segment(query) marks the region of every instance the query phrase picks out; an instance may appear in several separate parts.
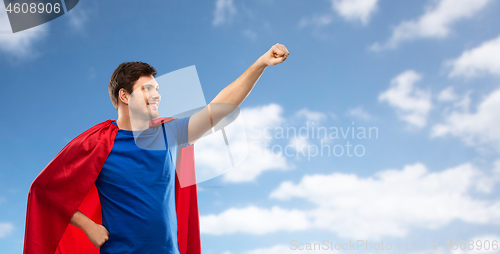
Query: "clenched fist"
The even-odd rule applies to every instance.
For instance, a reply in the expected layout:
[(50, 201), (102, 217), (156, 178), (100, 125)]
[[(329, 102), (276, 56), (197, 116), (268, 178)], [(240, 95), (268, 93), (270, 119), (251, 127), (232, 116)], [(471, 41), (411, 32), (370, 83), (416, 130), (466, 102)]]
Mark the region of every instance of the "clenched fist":
[(273, 66), (279, 64), (283, 62), (288, 58), (289, 53), (287, 49), (284, 45), (278, 43), (274, 45), (273, 45), (270, 50), (260, 57), (261, 61), (266, 65), (269, 66)]
[(90, 241), (93, 243), (96, 248), (98, 248), (102, 246), (109, 238), (109, 233), (107, 229), (102, 225), (98, 224), (95, 224), (86, 231), (85, 232)]

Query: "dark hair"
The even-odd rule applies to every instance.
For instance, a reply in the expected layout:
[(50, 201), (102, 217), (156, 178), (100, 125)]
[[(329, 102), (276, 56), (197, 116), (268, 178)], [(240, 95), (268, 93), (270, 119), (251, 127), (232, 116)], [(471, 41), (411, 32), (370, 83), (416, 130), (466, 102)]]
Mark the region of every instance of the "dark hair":
[(157, 73), (154, 67), (146, 63), (140, 62), (124, 62), (117, 67), (113, 73), (110, 80), (108, 87), (108, 91), (112, 102), (114, 107), (118, 109), (118, 100), (119, 91), (123, 88), (129, 93), (131, 94), (135, 82), (142, 76), (151, 76), (155, 77)]

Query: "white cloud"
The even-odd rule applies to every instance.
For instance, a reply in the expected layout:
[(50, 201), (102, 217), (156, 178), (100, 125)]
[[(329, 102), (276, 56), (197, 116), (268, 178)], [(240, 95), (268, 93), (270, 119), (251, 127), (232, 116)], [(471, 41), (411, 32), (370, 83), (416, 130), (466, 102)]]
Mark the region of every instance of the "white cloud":
[[(313, 204), (314, 208), (310, 210), (283, 209), (275, 206), (270, 209), (251, 206), (239, 209), (231, 208), (218, 215), (201, 216), (202, 233), (216, 235), (237, 233), (262, 234), (284, 231), (293, 232), (311, 229), (330, 231), (342, 237), (348, 238), (377, 240), (384, 236), (405, 237), (412, 228), (435, 229), (446, 225), (455, 220), (459, 220), (474, 224), (500, 224), (500, 200), (474, 199), (473, 193), (491, 193), (494, 186), (499, 180), (500, 169), (495, 170), (497, 175), (493, 177), (484, 173), (469, 163), (464, 164), (438, 172), (429, 172), (424, 164), (416, 163), (412, 165), (407, 165), (401, 170), (391, 169), (379, 172), (372, 177), (363, 178), (352, 174), (335, 173), (328, 175), (305, 175), (299, 183), (284, 182), (270, 194), (270, 198), (278, 199), (284, 201), (295, 199), (301, 199)], [(500, 168), (500, 161), (496, 165)]]
[(329, 24), (332, 22), (332, 17), (330, 14), (327, 14), (323, 15), (317, 15), (309, 17), (303, 17), (299, 22), (299, 28), (302, 28), (311, 25), (317, 28), (328, 25)]
[(327, 118), (326, 114), (316, 111), (311, 111), (306, 108), (299, 110), (296, 114), (296, 116), (301, 117), (303, 117), (307, 119), (307, 121), (315, 122), (317, 123)]
[(216, 3), (216, 8), (214, 12), (214, 19), (212, 24), (215, 26), (223, 24), (230, 21), (237, 11), (232, 0), (217, 0)]
[(301, 198), (317, 205), (317, 209), (306, 212), (314, 218), (311, 227), (335, 232), (342, 237), (362, 239), (378, 239), (384, 236), (404, 237), (412, 227), (437, 228), (445, 225), (457, 219), (470, 223), (481, 224), (491, 223), (500, 224), (500, 201), (474, 200), (470, 194), (476, 191), (487, 193), (491, 192), (494, 183), (479, 170), (469, 163), (464, 164), (439, 172), (429, 172), (423, 164), (417, 163), (412, 165), (407, 165), (401, 170), (386, 170), (378, 173), (373, 177), (361, 178), (353, 174), (305, 175), (297, 185), (290, 182), (284, 182), (275, 190), (271, 193), (270, 197), (282, 200), (289, 200), (293, 198)]
[(369, 120), (371, 117), (369, 113), (364, 110), (362, 106), (357, 106), (359, 107), (351, 108), (346, 112), (346, 115), (359, 118), (365, 120)]
[(300, 153), (300, 152), (305, 153), (305, 150), (308, 145), (310, 145), (310, 143), (306, 137), (297, 136), (289, 140), (289, 146)]
[(88, 20), (88, 16), (86, 11), (85, 11), (81, 8), (75, 8), (65, 14), (69, 19), (69, 23), (71, 27), (77, 30), (82, 30), (85, 24)]
[(386, 91), (380, 94), (378, 99), (382, 102), (386, 102), (396, 109), (398, 116), (403, 120), (416, 127), (421, 127), (426, 126), (427, 116), (432, 107), (431, 97), (430, 93), (419, 89), (413, 85), (420, 80), (421, 76), (413, 70), (408, 70), (391, 80), (391, 87)]
[[(368, 24), (370, 19), (373, 14), (377, 9), (377, 4), (378, 0), (331, 0), (333, 10), (346, 20), (356, 22), (356, 21), (360, 22), (364, 25)], [(313, 15), (306, 17), (302, 17), (299, 22), (298, 27), (301, 28), (308, 26), (313, 26), (315, 35), (321, 38), (325, 38), (325, 35), (319, 31), (320, 28), (328, 25), (333, 22), (333, 18), (332, 14), (329, 13), (325, 14), (321, 14)]]
[(225, 211), (218, 215), (206, 215), (200, 217), (201, 233), (215, 235), (239, 233), (260, 234), (270, 233), (283, 230), (288, 231), (295, 231), (307, 229), (310, 225), (307, 214), (298, 210), (288, 210), (280, 208), (276, 206), (270, 209), (259, 208), (254, 206), (250, 206), (242, 209), (232, 208)]
[(14, 226), (10, 223), (0, 223), (0, 238), (2, 238), (6, 236), (11, 233), (14, 229)]
[[(255, 180), (262, 173), (269, 170), (286, 170), (290, 168), (284, 156), (272, 152), (270, 145), (273, 141), (271, 130), (282, 125), (285, 120), (282, 115), (283, 111), (282, 107), (276, 104), (268, 104), (270, 105), (252, 108), (245, 108), (241, 110), (242, 123), (236, 122), (232, 123), (231, 126), (225, 129), (232, 154), (237, 166), (233, 171), (227, 156), (227, 149), (220, 131), (201, 139), (196, 143), (195, 148), (197, 168), (197, 178), (198, 182), (209, 179), (224, 173), (222, 180), (228, 182), (246, 182)], [(236, 124), (236, 128), (232, 126)]]
[(455, 77), (459, 76), (468, 77), (472, 77), (479, 76), (485, 74), (489, 74), (500, 75), (500, 58), (498, 57), (500, 54), (500, 37), (486, 42), (481, 45), (473, 49), (463, 52), (461, 56), (453, 60), (447, 61), (446, 65), (453, 67), (449, 75), (451, 77)]
[(469, 112), (470, 108), (471, 100), (470, 95), (472, 92), (473, 91), (468, 91), (463, 97), (461, 100), (455, 103), (454, 104), (455, 107), (462, 110), (462, 112)]
[(326, 27), (333, 22), (333, 14), (331, 13), (327, 13), (325, 14), (316, 14), (304, 17), (301, 18), (298, 24), (298, 28), (311, 27), (312, 29), (311, 34), (312, 32), (312, 36), (319, 40), (324, 41), (329, 41), (333, 39), (333, 38), (330, 33), (324, 31), (325, 26)]
[(257, 33), (250, 29), (246, 29), (242, 31), (243, 36), (244, 36), (249, 39), (253, 41), (256, 41), (258, 37)]
[(494, 176), (494, 180), (496, 181), (500, 181), (500, 159), (494, 162), (494, 167), (492, 171)]
[(451, 86), (448, 87), (442, 90), (439, 94), (437, 98), (440, 101), (446, 102), (449, 101), (453, 101), (457, 99), (458, 97), (455, 92), (453, 87)]
[[(442, 123), (434, 125), (431, 134), (432, 137), (439, 137), (449, 135), (455, 136), (460, 138), (468, 145), (481, 147), (486, 145), (494, 148), (500, 151), (500, 129), (498, 123), (500, 123), (500, 89), (497, 89), (487, 96), (477, 107), (476, 112), (472, 113), (467, 111), (454, 111), (447, 115)], [(467, 95), (464, 102), (467, 106), (471, 102)]]
[(36, 53), (34, 50), (34, 43), (40, 40), (46, 36), (45, 33), (48, 27), (48, 23), (43, 24), (26, 30), (15, 33), (12, 33), (12, 31), (5, 7), (3, 4), (0, 4), (0, 50), (7, 54), (12, 55), (18, 58), (25, 58), (32, 57)]
[(359, 21), (364, 25), (368, 24), (371, 16), (377, 9), (377, 4), (378, 0), (332, 0), (332, 6), (335, 11), (344, 18), (349, 21)]
[[(283, 254), (311, 254), (327, 252), (331, 253), (333, 249), (326, 249), (325, 245), (321, 245), (321, 241), (311, 242), (304, 243), (297, 241), (293, 242), (291, 241), (289, 245), (285, 245), (281, 244), (266, 248), (260, 248), (248, 251), (243, 252), (243, 254), (278, 254), (276, 253)], [(308, 243), (309, 243), (310, 250), (305, 249), (308, 247)], [(314, 243), (319, 243), (315, 246)], [(299, 244), (303, 244), (300, 247)], [(337, 250), (335, 253), (339, 253)], [(327, 246), (330, 248), (330, 245)]]
[(373, 50), (380, 50), (388, 48), (396, 48), (401, 42), (413, 40), (420, 38), (444, 38), (449, 36), (452, 26), (459, 21), (468, 18), (470, 18), (479, 13), (488, 3), (493, 2), (492, 0), (438, 0), (436, 1), (431, 1), (431, 5), (427, 6), (425, 13), (415, 20), (404, 21), (394, 28), (391, 38), (383, 45), (376, 43), (370, 48)]
[(295, 251), (290, 249), (290, 246), (286, 245), (276, 245), (268, 248), (262, 248), (256, 249), (249, 251), (244, 252), (244, 254), (269, 254), (284, 253), (282, 254), (291, 253), (297, 253), (296, 249)]

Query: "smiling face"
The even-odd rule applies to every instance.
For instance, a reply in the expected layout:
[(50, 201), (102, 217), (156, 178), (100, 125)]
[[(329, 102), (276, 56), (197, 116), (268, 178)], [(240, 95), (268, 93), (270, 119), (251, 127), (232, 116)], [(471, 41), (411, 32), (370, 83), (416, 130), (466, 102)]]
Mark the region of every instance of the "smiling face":
[(129, 98), (128, 103), (130, 117), (136, 119), (148, 120), (156, 118), (160, 115), (158, 109), (161, 97), (158, 91), (159, 90), (159, 86), (153, 76), (141, 76), (135, 83), (133, 87), (133, 91)]

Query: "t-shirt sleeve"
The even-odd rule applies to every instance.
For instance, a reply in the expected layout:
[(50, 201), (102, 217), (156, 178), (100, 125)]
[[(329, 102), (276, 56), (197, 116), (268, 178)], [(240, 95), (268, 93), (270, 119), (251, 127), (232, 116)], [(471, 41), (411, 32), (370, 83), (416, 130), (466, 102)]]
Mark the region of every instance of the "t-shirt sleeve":
[(190, 117), (183, 117), (185, 118), (180, 118), (170, 121), (172, 122), (167, 123), (169, 126), (173, 134), (177, 141), (177, 144), (179, 148), (185, 147), (190, 145), (188, 142), (188, 129)]

